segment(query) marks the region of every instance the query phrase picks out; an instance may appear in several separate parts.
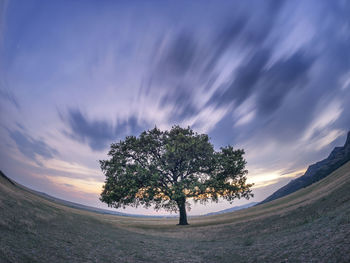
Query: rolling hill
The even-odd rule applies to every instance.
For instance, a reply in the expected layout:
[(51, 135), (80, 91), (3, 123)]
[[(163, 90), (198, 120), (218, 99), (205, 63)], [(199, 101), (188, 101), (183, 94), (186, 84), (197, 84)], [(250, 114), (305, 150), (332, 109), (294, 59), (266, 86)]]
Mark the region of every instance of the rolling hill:
[(215, 212), (208, 213), (203, 216), (205, 216), (216, 215), (226, 213), (232, 212), (240, 210), (245, 209), (258, 204), (258, 202), (251, 202), (249, 203), (244, 205), (236, 206), (226, 209)]
[(350, 132), (349, 132), (345, 143), (343, 147), (335, 147), (327, 158), (312, 165), (310, 165), (304, 175), (300, 177), (293, 180), (286, 185), (276, 191), (271, 195), (261, 202), (261, 204), (280, 198), (296, 191), (300, 189), (308, 186), (318, 181), (327, 176), (344, 164), (350, 160)]
[(0, 262), (350, 262), (350, 162), (347, 162), (328, 176), (309, 186), (279, 199), (242, 210), (224, 214), (191, 218), (188, 226), (177, 226), (177, 218), (142, 218), (103, 214), (71, 207), (55, 202), (28, 190), (4, 176), (0, 176)]

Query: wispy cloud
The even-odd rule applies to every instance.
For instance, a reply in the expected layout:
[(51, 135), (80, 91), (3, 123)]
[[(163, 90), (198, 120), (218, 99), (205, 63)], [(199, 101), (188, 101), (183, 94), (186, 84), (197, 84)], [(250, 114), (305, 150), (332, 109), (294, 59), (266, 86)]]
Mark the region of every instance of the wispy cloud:
[(3, 80), (0, 79), (0, 98), (5, 100), (12, 104), (14, 106), (18, 109), (20, 109), (20, 104), (19, 104), (17, 99), (15, 95), (10, 90), (3, 88), (2, 90), (2, 86), (4, 86), (1, 84)]
[(60, 186), (61, 187), (75, 188), (75, 191), (90, 194), (100, 194), (102, 188), (103, 182), (101, 181), (90, 181), (82, 179), (60, 176), (57, 176), (53, 177), (48, 177), (49, 180), (55, 184)]
[(14, 131), (9, 130), (9, 135), (13, 140), (16, 144), (20, 152), (28, 158), (36, 162), (41, 165), (40, 161), (39, 161), (38, 157), (41, 157), (45, 159), (51, 159), (58, 155), (58, 151), (55, 149), (46, 144), (45, 140), (31, 138), (31, 136), (22, 131), (18, 130), (12, 130)]
[(280, 181), (284, 179), (288, 179), (290, 180), (298, 177), (304, 174), (306, 170), (307, 169), (300, 169), (302, 170), (293, 171), (289, 173), (285, 173), (281, 170), (268, 172), (261, 173), (254, 175), (252, 175), (249, 179), (249, 183), (254, 183), (253, 189), (261, 188), (275, 184)]
[(91, 149), (96, 151), (103, 150), (111, 143), (129, 134), (136, 134), (142, 131), (143, 127), (138, 123), (137, 117), (131, 117), (128, 119), (118, 122), (114, 125), (110, 122), (106, 120), (98, 119), (94, 119), (90, 120), (79, 110), (74, 109), (70, 109), (66, 114), (60, 114), (61, 118), (67, 126), (68, 130), (65, 134), (72, 139), (76, 140), (83, 143), (87, 143)]

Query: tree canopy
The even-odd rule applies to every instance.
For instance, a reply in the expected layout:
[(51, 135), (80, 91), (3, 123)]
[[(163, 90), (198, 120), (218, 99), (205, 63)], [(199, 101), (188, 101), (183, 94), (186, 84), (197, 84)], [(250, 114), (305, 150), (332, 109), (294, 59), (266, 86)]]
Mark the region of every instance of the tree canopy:
[(216, 202), (221, 198), (231, 201), (243, 197), (248, 199), (253, 195), (250, 188), (253, 184), (246, 184), (246, 178), (247, 171), (245, 168), (246, 162), (243, 157), (244, 150), (234, 150), (232, 146), (228, 146), (215, 151), (213, 146), (209, 141), (208, 135), (195, 133), (190, 127), (184, 128), (174, 125), (170, 131), (162, 131), (157, 128), (142, 132), (138, 137), (130, 136), (116, 143), (112, 143), (108, 155), (109, 159), (100, 161), (101, 168), (106, 177), (100, 200), (115, 208), (130, 206), (136, 207), (140, 206), (149, 207), (153, 205), (156, 210), (161, 208), (171, 211), (180, 212), (179, 225), (187, 225), (186, 207), (190, 204), (185, 200), (190, 198), (197, 202), (205, 203), (211, 200)]

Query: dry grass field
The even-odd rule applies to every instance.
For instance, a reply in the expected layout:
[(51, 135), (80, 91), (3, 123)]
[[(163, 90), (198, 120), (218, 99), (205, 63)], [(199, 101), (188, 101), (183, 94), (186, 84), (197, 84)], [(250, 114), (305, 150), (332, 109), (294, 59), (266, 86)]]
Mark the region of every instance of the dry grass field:
[(278, 200), (239, 211), (212, 216), (189, 218), (190, 226), (176, 226), (178, 219), (139, 218), (105, 215), (72, 208), (49, 201), (18, 185), (14, 186), (4, 178), (0, 177), (0, 262), (350, 262), (350, 161), (323, 180)]

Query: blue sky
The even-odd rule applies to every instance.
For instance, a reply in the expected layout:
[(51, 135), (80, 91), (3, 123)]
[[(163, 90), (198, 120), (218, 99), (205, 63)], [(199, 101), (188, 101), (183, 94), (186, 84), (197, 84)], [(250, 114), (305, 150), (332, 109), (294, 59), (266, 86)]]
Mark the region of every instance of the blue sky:
[[(301, 175), (308, 165), (327, 156), (334, 146), (342, 145), (350, 125), (350, 7), (349, 1), (132, 1), (12, 1), (0, 0), (0, 169), (10, 177), (27, 186), (61, 198), (89, 205), (104, 207), (98, 199), (104, 177), (99, 168), (98, 160), (105, 159), (110, 143), (153, 127), (168, 129), (175, 124), (190, 126), (197, 132), (209, 134), (216, 148), (230, 144), (246, 150), (250, 182), (255, 182), (253, 201), (260, 201), (294, 178)], [(192, 206), (191, 214), (210, 212), (230, 207), (227, 202), (216, 204)], [(125, 212), (153, 214), (152, 210), (127, 208)], [(250, 201), (238, 200), (234, 205), (244, 204)]]

